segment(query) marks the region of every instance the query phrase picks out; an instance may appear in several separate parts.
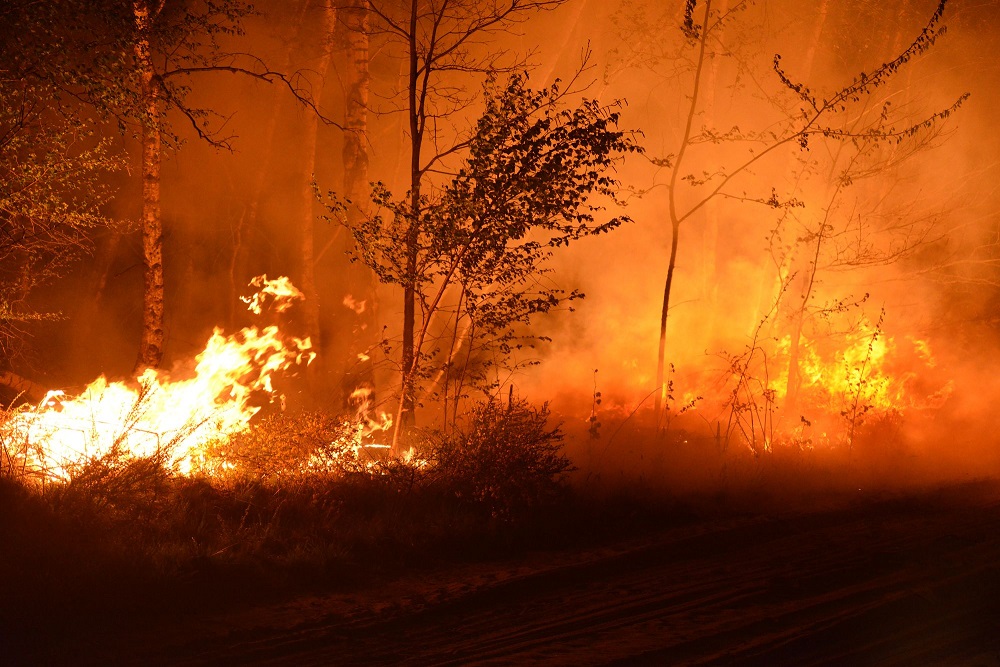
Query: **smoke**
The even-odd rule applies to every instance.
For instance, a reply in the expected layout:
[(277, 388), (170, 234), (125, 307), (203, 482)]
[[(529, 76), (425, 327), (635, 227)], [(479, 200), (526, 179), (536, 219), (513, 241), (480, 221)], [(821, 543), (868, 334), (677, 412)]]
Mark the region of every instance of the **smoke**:
[[(669, 245), (668, 203), (662, 186), (629, 201), (630, 227), (572, 250), (560, 274), (588, 295), (562, 326), (553, 326), (551, 355), (525, 384), (536, 397), (556, 397), (570, 427), (584, 440), (594, 404), (588, 388), (601, 393), (601, 436), (576, 454), (596, 476), (615, 470), (629, 479), (654, 479), (672, 488), (716, 488), (728, 464), (714, 435), (731, 427), (733, 383), (729, 359), (787, 334), (787, 303), (795, 298), (795, 280), (780, 294), (781, 245), (807, 245), (808, 225), (827, 215), (848, 233), (820, 263), (810, 303), (830, 313), (813, 326), (817, 349), (823, 336), (860, 339), (859, 325), (879, 323), (879, 337), (892, 343), (885, 371), (907, 389), (896, 414), (864, 414), (853, 446), (843, 441), (851, 420), (801, 404), (793, 413), (776, 403), (770, 416), (795, 444), (799, 464), (813, 472), (846, 468), (846, 487), (866, 476), (886, 485), (997, 474), (996, 437), (982, 426), (989, 422), (997, 386), (991, 370), (997, 341), (993, 311), (995, 280), (988, 258), (995, 256), (994, 135), (988, 130), (997, 72), (980, 57), (989, 40), (983, 22), (996, 6), (948, 8), (948, 32), (928, 53), (903, 66), (884, 95), (905, 126), (950, 106), (966, 91), (972, 95), (957, 113), (937, 123), (918, 141), (882, 147), (868, 157), (871, 170), (834, 198), (829, 191), (845, 162), (830, 168), (836, 147), (814, 141), (808, 151), (797, 150), (762, 161), (731, 190), (746, 199), (789, 192), (805, 205), (792, 211), (799, 227), (776, 211), (732, 198), (712, 203), (682, 225), (677, 276), (668, 323), (667, 358), (677, 369), (672, 377), (676, 411), (698, 396), (696, 409), (676, 418), (666, 442), (649, 437), (641, 415), (652, 403), (657, 330)], [(777, 52), (791, 76), (808, 76), (808, 86), (822, 96), (905, 50), (935, 7), (930, 3), (887, 8), (832, 3), (821, 27), (815, 8), (770, 4), (748, 9), (726, 26), (725, 38), (733, 53), (712, 60), (703, 81), (713, 86), (693, 121), (696, 129), (710, 124), (722, 133), (738, 126), (743, 134), (775, 127), (780, 87), (769, 63)], [(651, 155), (676, 155), (692, 80), (691, 61), (669, 66), (658, 60), (682, 49), (680, 29), (643, 55), (651, 66), (619, 71), (600, 89), (604, 95), (629, 99), (625, 125), (642, 129)], [(692, 146), (688, 171), (699, 178), (730, 170), (746, 152), (746, 143)], [(620, 58), (643, 50), (640, 38), (627, 49), (615, 42), (617, 25), (604, 21), (586, 34), (597, 52)], [(667, 175), (632, 163), (624, 168), (625, 182), (641, 187), (666, 183)], [(750, 452), (745, 475), (767, 475), (766, 465)], [(633, 2), (622, 6), (653, 18), (657, 9)], [(775, 358), (770, 373), (777, 374), (784, 359)], [(777, 244), (774, 229), (784, 222)], [(791, 270), (811, 270), (808, 262)], [(794, 114), (795, 104), (780, 109)]]
[[(557, 256), (552, 279), (562, 287), (586, 292), (586, 298), (531, 325), (553, 342), (518, 354), (543, 363), (511, 376), (517, 391), (537, 401), (554, 400), (580, 465), (594, 475), (654, 478), (665, 484), (706, 488), (722, 479), (751, 479), (775, 443), (758, 443), (756, 457), (732, 423), (733, 360), (758, 344), (771, 355), (770, 380), (781, 373), (776, 344), (789, 333), (789, 318), (812, 266), (807, 251), (824, 223), (841, 234), (822, 248), (808, 305), (812, 313), (806, 336), (834, 367), (844, 346), (861, 341), (872, 326), (894, 346), (886, 368), (907, 390), (901, 417), (868, 421), (861, 445), (824, 444), (819, 434), (799, 431), (821, 411), (800, 405), (793, 413), (773, 405), (776, 427), (810, 440), (784, 463), (820, 469), (835, 461), (867, 470), (863, 475), (917, 479), (997, 472), (996, 438), (985, 428), (1000, 390), (995, 376), (997, 280), (995, 94), (996, 3), (956, 5), (944, 15), (949, 31), (929, 51), (904, 65), (881, 94), (903, 126), (948, 107), (966, 91), (972, 95), (959, 111), (911, 141), (881, 147), (848, 166), (865, 175), (835, 192), (849, 161), (834, 141), (815, 136), (807, 151), (791, 145), (754, 164), (683, 223), (666, 338), (674, 412), (695, 403), (670, 424), (675, 453), (668, 456), (649, 432), (661, 304), (670, 240), (667, 189), (669, 169), (634, 155), (618, 167), (630, 224), (604, 237), (586, 239)], [(278, 86), (222, 76), (193, 91), (198, 104), (221, 112), (235, 151), (219, 151), (192, 137), (169, 155), (163, 169), (168, 298), (167, 364), (190, 358), (217, 325), (234, 331), (247, 323), (237, 301), (251, 275), (288, 273), (296, 283), (303, 269), (297, 234), (303, 218), (323, 213), (311, 191), (342, 188), (341, 131), (321, 123), (315, 149), (315, 173), (305, 173), (305, 110)], [(804, 82), (821, 98), (903, 51), (917, 35), (937, 3), (912, 1), (899, 6), (844, 2), (735, 4), (706, 63), (693, 127), (703, 140), (690, 146), (677, 199), (689, 209), (708, 188), (758, 151), (802, 107), (771, 69), (776, 52), (791, 78)], [(691, 93), (695, 52), (679, 27), (683, 8), (639, 0), (616, 3), (575, 0), (554, 12), (537, 15), (495, 46), (534, 54), (533, 86), (571, 77), (588, 47), (592, 54), (584, 96), (626, 101), (621, 127), (641, 131), (648, 157), (676, 161)], [(48, 350), (38, 373), (55, 384), (81, 384), (101, 373), (125, 375), (133, 362), (140, 321), (141, 268), (137, 237), (127, 233), (114, 248), (105, 243), (91, 262), (45, 296), (71, 319), (39, 333), (38, 348)], [(343, 113), (342, 62), (323, 81), (314, 69), (321, 9), (316, 3), (264, 2), (241, 44), (322, 96), (323, 111), (338, 121)], [(368, 174), (401, 195), (406, 188), (405, 118), (393, 110), (403, 66), (390, 50), (373, 48)], [(351, 335), (346, 234), (336, 223), (316, 219), (317, 279), (320, 297), (322, 349), (341, 352)], [(397, 338), (401, 294), (383, 286), (371, 307), (373, 344), (384, 325)], [(133, 179), (125, 181), (118, 197), (120, 217), (137, 217), (138, 191)], [(601, 393), (599, 439), (589, 438), (596, 391)], [(475, 117), (475, 104), (454, 118), (457, 127)], [(891, 256), (891, 261), (863, 261), (865, 254)], [(327, 369), (350, 366), (344, 359), (332, 359)], [(747, 372), (766, 383), (759, 364)], [(726, 459), (741, 447), (749, 458)], [(394, 377), (387, 364), (382, 384)]]

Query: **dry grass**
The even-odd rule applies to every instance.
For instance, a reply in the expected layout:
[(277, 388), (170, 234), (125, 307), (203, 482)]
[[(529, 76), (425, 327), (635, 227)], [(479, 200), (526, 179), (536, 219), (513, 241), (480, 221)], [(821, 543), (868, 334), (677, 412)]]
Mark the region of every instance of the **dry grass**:
[[(721, 453), (712, 438), (699, 440), (677, 428), (667, 441), (638, 433), (619, 437), (607, 447), (583, 434), (567, 437), (572, 459), (582, 469), (573, 473), (559, 429), (549, 425), (547, 410), (517, 402), (481, 404), (466, 427), (448, 434), (425, 434), (413, 459), (399, 460), (359, 446), (342, 420), (318, 412), (275, 416), (257, 423), (250, 431), (216, 444), (201, 474), (177, 475), (162, 456), (136, 458), (119, 451), (74, 466), (66, 482), (39, 484), (8, 466), (0, 478), (0, 640), (45, 641), (44, 635), (81, 630), (88, 623), (123, 622), (217, 605), (231, 605), (328, 587), (341, 588), (430, 564), (469, 559), (504, 557), (513, 551), (560, 547), (727, 513), (770, 511), (833, 497), (850, 500), (858, 479), (873, 479), (906, 459), (892, 424), (870, 424), (848, 458), (805, 448), (784, 448), (756, 458), (743, 447)], [(629, 459), (632, 469), (614, 467)]]
[[(16, 466), (6, 466), (0, 476), (0, 582), (0, 627), (21, 629), (23, 637), (63, 631), (87, 619), (139, 617), (217, 601), (222, 604), (349, 582), (445, 559), (477, 557), (511, 547), (519, 531), (538, 532), (526, 525), (557, 514), (567, 461), (559, 456), (556, 431), (545, 428), (547, 413), (521, 404), (498, 411), (482, 408), (470, 428), (477, 435), (416, 443), (429, 458), (393, 459), (380, 450), (365, 450), (342, 420), (318, 412), (275, 416), (262, 421), (245, 433), (215, 444), (202, 471), (189, 476), (176, 474), (165, 455), (135, 457), (120, 449), (67, 468), (65, 481), (39, 483), (37, 475), (21, 474)], [(469, 467), (470, 462), (501, 446), (519, 452), (509, 463), (524, 468), (520, 480), (509, 479), (507, 468)]]

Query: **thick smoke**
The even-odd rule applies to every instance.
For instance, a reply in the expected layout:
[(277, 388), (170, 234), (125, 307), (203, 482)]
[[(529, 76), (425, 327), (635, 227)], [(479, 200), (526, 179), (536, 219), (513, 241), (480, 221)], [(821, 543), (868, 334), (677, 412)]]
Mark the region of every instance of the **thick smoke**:
[[(542, 362), (509, 377), (516, 391), (538, 402), (552, 400), (570, 435), (580, 467), (707, 486), (720, 480), (719, 465), (737, 479), (753, 477), (754, 455), (726, 465), (724, 449), (748, 449), (732, 422), (733, 360), (755, 344), (774, 355), (811, 264), (806, 251), (827, 217), (842, 236), (822, 249), (809, 302), (814, 349), (836, 366), (836, 337), (865, 345), (866, 337), (893, 341), (885, 372), (906, 380), (899, 414), (874, 424), (843, 453), (846, 418), (821, 433), (819, 410), (801, 403), (791, 412), (778, 401), (771, 407), (775, 430), (798, 436), (801, 466), (842, 459), (867, 474), (923, 479), (935, 472), (955, 476), (996, 472), (995, 438), (985, 428), (1000, 388), (991, 370), (996, 356), (996, 141), (992, 117), (998, 73), (995, 61), (997, 3), (949, 5), (944, 18), (948, 30), (931, 49), (904, 64), (880, 93), (901, 125), (922, 120), (972, 93), (960, 110), (900, 144), (882, 146), (851, 166), (860, 176), (850, 184), (837, 181), (847, 162), (834, 140), (814, 136), (807, 151), (792, 144), (757, 162), (683, 223), (666, 341), (674, 412), (670, 455), (650, 432), (660, 311), (670, 238), (666, 184), (687, 120), (697, 50), (681, 30), (684, 3), (572, 1), (554, 12), (539, 14), (486, 48), (531, 54), (533, 86), (571, 78), (589, 49), (583, 96), (625, 101), (621, 127), (640, 131), (647, 156), (631, 156), (617, 168), (631, 224), (606, 236), (585, 240), (557, 257), (552, 280), (588, 295), (569, 309), (536, 320), (531, 331), (553, 340), (521, 357)], [(217, 325), (234, 330), (247, 322), (235, 301), (253, 274), (302, 275), (297, 229), (304, 216), (323, 214), (311, 184), (323, 191), (342, 188), (342, 132), (320, 123), (312, 174), (304, 131), (309, 113), (278, 86), (220, 76), (193, 92), (200, 104), (219, 111), (235, 151), (219, 151), (191, 137), (170, 154), (163, 168), (168, 282), (168, 363), (188, 360)], [(847, 1), (718, 3), (729, 14), (705, 64), (693, 127), (704, 140), (689, 147), (684, 174), (712, 183), (742, 163), (802, 107), (771, 68), (776, 53), (789, 76), (822, 98), (904, 51), (919, 33), (937, 3), (911, 1), (897, 6)], [(52, 350), (38, 365), (40, 379), (66, 385), (84, 383), (100, 373), (127, 375), (138, 338), (141, 271), (136, 236), (105, 239), (94, 259), (46, 296), (71, 319), (39, 334), (38, 347)], [(336, 61), (324, 80), (316, 70), (321, 9), (313, 3), (264, 2), (246, 28), (250, 49), (276, 66), (299, 73), (296, 82), (322, 96), (321, 109), (333, 120), (343, 120), (343, 91)], [(369, 121), (369, 176), (401, 195), (406, 190), (405, 119), (397, 111), (404, 66), (389, 47), (371, 49), (372, 100)], [(344, 350), (346, 234), (335, 222), (317, 218), (317, 274), (325, 349)], [(376, 327), (398, 338), (399, 293), (382, 287), (374, 307)], [(123, 180), (117, 216), (137, 218), (138, 200), (134, 179)], [(706, 186), (681, 182), (677, 199), (689, 207)], [(478, 111), (475, 104), (451, 119), (465, 128)], [(303, 397), (303, 404), (337, 403), (332, 395)], [(781, 359), (773, 356), (766, 380), (780, 376)], [(777, 448), (776, 440), (754, 444), (758, 456)], [(396, 382), (389, 366), (380, 382)], [(591, 439), (592, 415), (602, 424)], [(335, 358), (326, 370), (348, 365)], [(886, 261), (866, 261), (881, 252)]]

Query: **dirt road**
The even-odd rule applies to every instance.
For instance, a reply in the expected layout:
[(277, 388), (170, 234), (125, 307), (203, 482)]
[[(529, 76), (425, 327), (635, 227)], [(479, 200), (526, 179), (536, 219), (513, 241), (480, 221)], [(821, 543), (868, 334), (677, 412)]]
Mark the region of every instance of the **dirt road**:
[(603, 664), (1000, 665), (1000, 502), (995, 491), (977, 487), (818, 513), (710, 521), (670, 530), (640, 540), (584, 553), (536, 555), (501, 565), (479, 565), (387, 584), (365, 592), (306, 599), (135, 637), (117, 646), (92, 647), (97, 661), (195, 665), (242, 664), (313, 665), (410, 664), (414, 665), (509, 664), (595, 665)]

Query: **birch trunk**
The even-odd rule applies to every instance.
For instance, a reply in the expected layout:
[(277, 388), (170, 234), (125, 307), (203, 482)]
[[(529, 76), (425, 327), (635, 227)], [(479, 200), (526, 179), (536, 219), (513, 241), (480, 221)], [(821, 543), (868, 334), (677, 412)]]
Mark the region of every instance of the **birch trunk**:
[(417, 34), (418, 24), (418, 0), (411, 0), (409, 27), (408, 109), (411, 148), (410, 181), (410, 220), (406, 238), (405, 256), (406, 262), (404, 288), (402, 347), (401, 358), (401, 385), (399, 415), (393, 439), (394, 450), (398, 450), (400, 431), (414, 426), (414, 372), (416, 368), (415, 329), (415, 310), (420, 209), (422, 128), (421, 124), (422, 108), (418, 106), (419, 67)]
[(135, 54), (140, 76), (140, 95), (146, 116), (143, 120), (141, 135), (142, 154), (141, 163), (142, 195), (142, 211), (141, 215), (144, 276), (142, 333), (134, 373), (139, 375), (145, 368), (157, 368), (162, 361), (164, 336), (164, 299), (163, 234), (160, 208), (161, 122), (160, 95), (154, 72), (149, 35), (155, 13), (147, 0), (132, 0), (137, 36)]
[(671, 174), (671, 178), (668, 189), (668, 217), (671, 227), (671, 244), (662, 302), (657, 360), (655, 410), (658, 429), (662, 417), (667, 395), (667, 384), (665, 380), (666, 352), (666, 338), (669, 308), (679, 244), (679, 233), (682, 216), (678, 211), (676, 194), (681, 168), (691, 139), (693, 124), (700, 100), (701, 80), (704, 66), (711, 14), (711, 0), (706, 0), (701, 33), (699, 38), (698, 55), (690, 101), (685, 127)]

